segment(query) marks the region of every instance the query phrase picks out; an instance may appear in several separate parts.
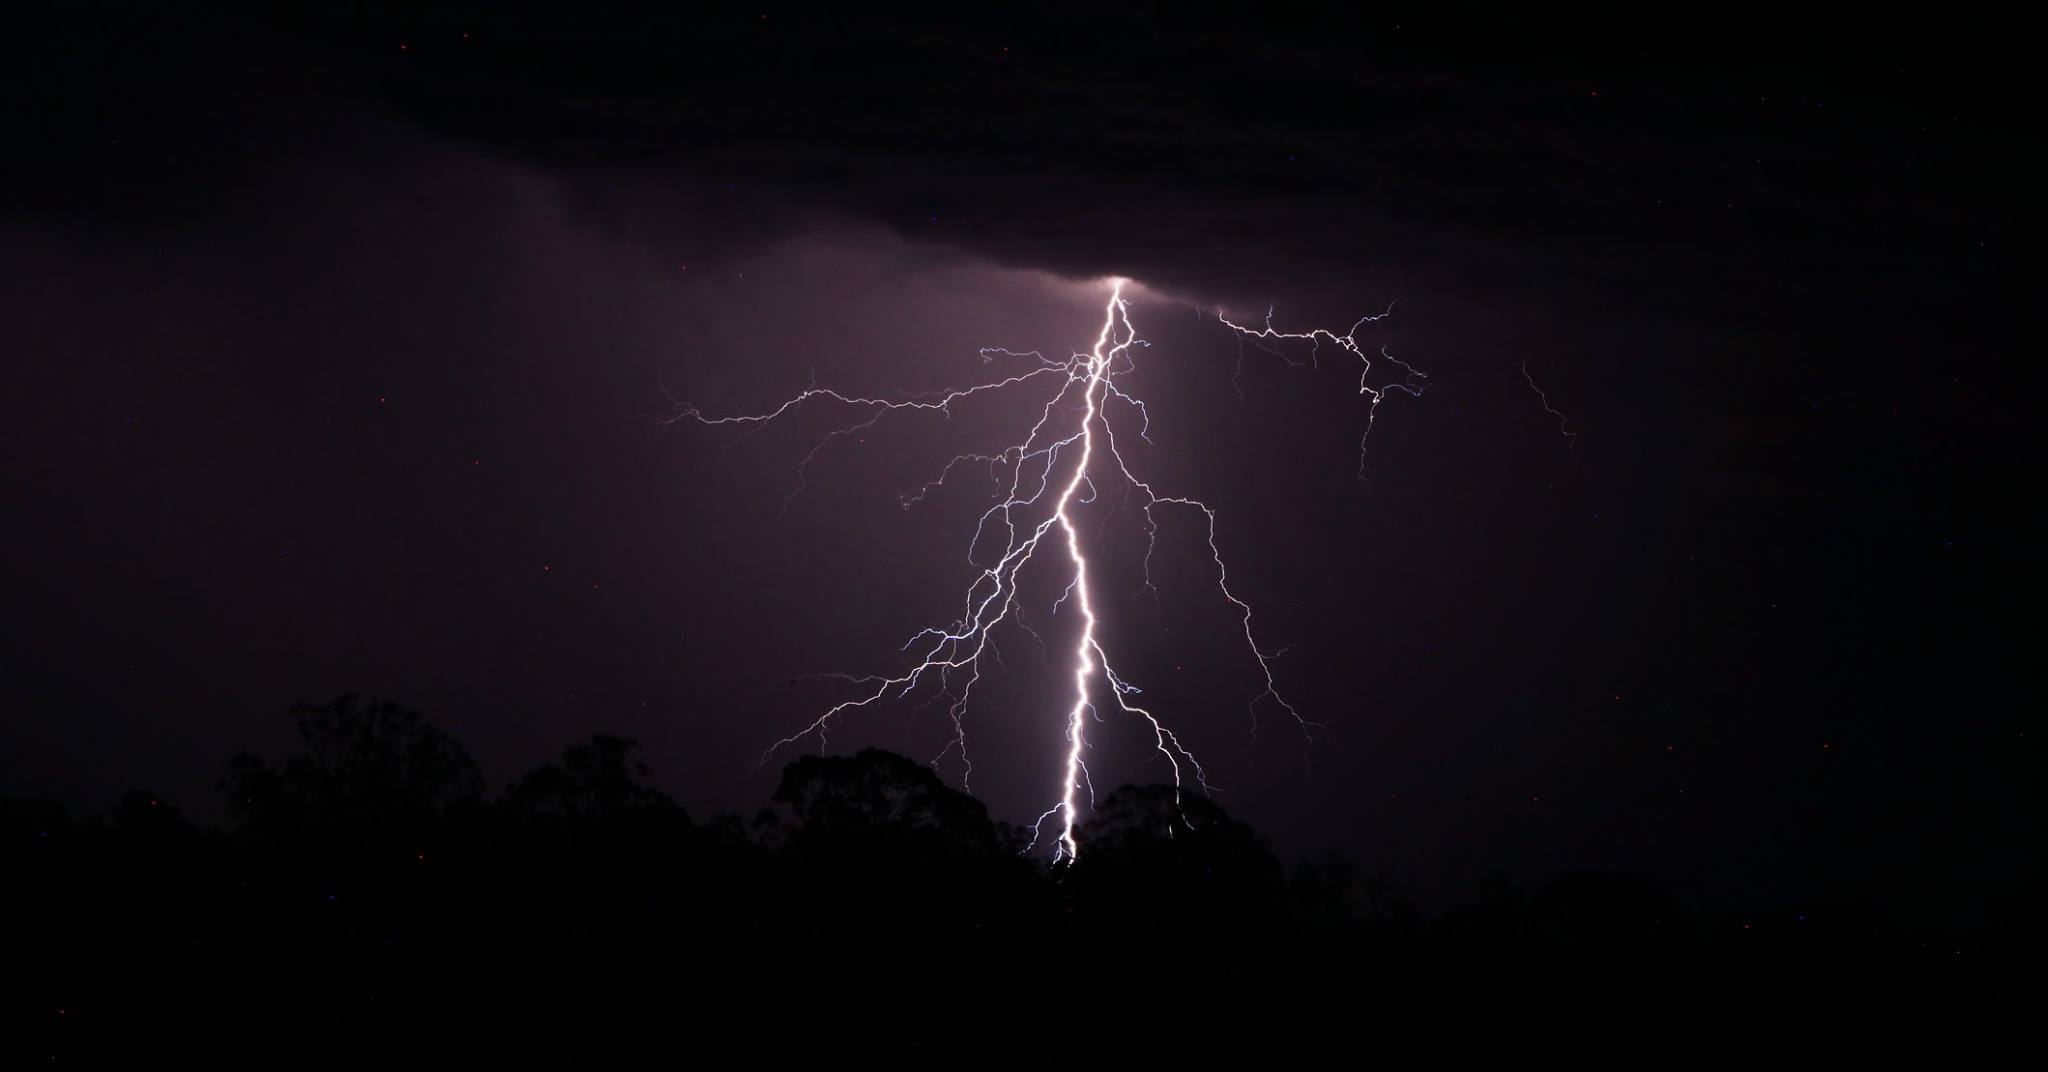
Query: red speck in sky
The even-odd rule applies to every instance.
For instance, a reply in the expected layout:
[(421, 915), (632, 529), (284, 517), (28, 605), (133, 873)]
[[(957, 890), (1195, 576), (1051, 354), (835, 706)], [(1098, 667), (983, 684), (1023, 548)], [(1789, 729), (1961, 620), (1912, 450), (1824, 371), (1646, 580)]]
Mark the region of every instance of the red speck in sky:
[(542, 568), (544, 572), (547, 572), (553, 570), (551, 565), (544, 564)]

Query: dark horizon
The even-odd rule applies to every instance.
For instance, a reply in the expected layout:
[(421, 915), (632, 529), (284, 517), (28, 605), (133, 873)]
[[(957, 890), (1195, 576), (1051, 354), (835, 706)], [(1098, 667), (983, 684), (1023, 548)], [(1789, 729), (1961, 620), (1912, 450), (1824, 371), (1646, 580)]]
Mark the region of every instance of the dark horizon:
[[(352, 1067), (398, 1054), (419, 1066), (637, 1065), (674, 1060), (675, 1043), (759, 1049), (782, 1061), (928, 1063), (1005, 1057), (1053, 1038), (1092, 1059), (1322, 1061), (1348, 1052), (1421, 1068), (1532, 1058), (1633, 1065), (1649, 1052), (1678, 1067), (1717, 1067), (1765, 1053), (1784, 1060), (1855, 1063), (1965, 1054), (2024, 1066), (2038, 1039), (2040, 922), (2031, 904), (1960, 934), (1899, 926), (1866, 905), (1818, 903), (1711, 913), (1685, 909), (1641, 878), (1582, 868), (1532, 887), (1495, 875), (1462, 904), (1428, 918), (1394, 885), (1338, 857), (1284, 866), (1258, 834), (1207, 799), (1163, 786), (1123, 786), (1101, 798), (1080, 830), (1085, 855), (1053, 866), (1026, 853), (1027, 836), (914, 760), (877, 749), (789, 762), (761, 814), (696, 821), (649, 782), (635, 742), (596, 734), (488, 798), (474, 761), (437, 727), (396, 705), (347, 697), (294, 712), (301, 747), (285, 759), (236, 756), (229, 777), (233, 831), (201, 833), (160, 797), (131, 791), (108, 816), (72, 823), (43, 803), (0, 798), (0, 858), (9, 866), (8, 917), (36, 921), (9, 944), (34, 970), (10, 975), (0, 997), (5, 1046), (27, 1060), (209, 1067)], [(1030, 1011), (1061, 992), (1077, 995), (1040, 1018)], [(1092, 1000), (1096, 987), (1121, 985), (1113, 1001)]]

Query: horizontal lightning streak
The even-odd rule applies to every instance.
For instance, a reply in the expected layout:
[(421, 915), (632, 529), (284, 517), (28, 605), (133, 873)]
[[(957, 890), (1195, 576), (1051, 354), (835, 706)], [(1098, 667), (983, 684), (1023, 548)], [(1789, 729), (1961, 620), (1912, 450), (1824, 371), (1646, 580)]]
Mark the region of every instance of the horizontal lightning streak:
[(1256, 329), (1237, 324), (1219, 314), (1218, 319), (1245, 340), (1252, 340), (1259, 344), (1285, 340), (1310, 342), (1310, 363), (1318, 368), (1320, 348), (1326, 341), (1358, 359), (1361, 364), (1359, 394), (1370, 397), (1365, 428), (1360, 438), (1357, 476), (1362, 482), (1365, 478), (1366, 448), (1381, 402), (1389, 391), (1400, 391), (1412, 397), (1419, 397), (1426, 385), (1427, 375), (1392, 356), (1382, 347), (1379, 354), (1381, 358), (1403, 370), (1405, 377), (1401, 382), (1373, 386), (1370, 382), (1372, 360), (1356, 339), (1357, 331), (1367, 324), (1383, 320), (1392, 314), (1392, 304), (1381, 314), (1362, 317), (1346, 332), (1340, 335), (1327, 329), (1314, 329), (1304, 332), (1282, 332), (1272, 326), (1270, 309), (1263, 327)]

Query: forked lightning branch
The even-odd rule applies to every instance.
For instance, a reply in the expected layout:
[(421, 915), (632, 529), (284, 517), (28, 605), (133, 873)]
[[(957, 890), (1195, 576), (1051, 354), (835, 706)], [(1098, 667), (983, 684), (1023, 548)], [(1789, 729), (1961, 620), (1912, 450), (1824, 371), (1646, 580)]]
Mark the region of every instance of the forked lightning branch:
[[(945, 700), (953, 734), (936, 761), (954, 753), (971, 779), (968, 717), (996, 631), (1009, 627), (1036, 636), (1020, 608), (1020, 572), (1040, 558), (1059, 564), (1067, 581), (1051, 609), (1071, 606), (1080, 619), (1063, 707), (1048, 712), (1047, 731), (1060, 733), (1064, 759), (1056, 775), (1055, 799), (1034, 824), (1034, 847), (1052, 821), (1054, 861), (1078, 858), (1077, 828), (1084, 796), (1092, 802), (1087, 727), (1104, 706), (1140, 722), (1170, 768), (1174, 785), (1210, 789), (1202, 765), (1160, 714), (1139, 701), (1141, 690), (1120, 673), (1098, 629), (1096, 581), (1090, 574), (1090, 547), (1075, 519), (1074, 506), (1095, 501), (1114, 480), (1135, 494), (1146, 539), (1144, 586), (1153, 588), (1151, 569), (1159, 526), (1182, 517), (1202, 531), (1214, 566), (1213, 585), (1241, 625), (1244, 648), (1263, 685), (1247, 701), (1254, 718), (1262, 706), (1279, 709), (1311, 740), (1319, 727), (1282, 694), (1273, 667), (1277, 651), (1260, 645), (1251, 605), (1235, 591), (1218, 540), (1218, 512), (1206, 502), (1150, 483), (1132, 470), (1119, 448), (1119, 433), (1149, 440), (1150, 418), (1145, 403), (1120, 385), (1144, 344), (1132, 324), (1124, 279), (1113, 279), (1092, 346), (1063, 358), (991, 348), (982, 350), (983, 361), (1021, 369), (975, 385), (916, 395), (865, 397), (814, 386), (761, 413), (714, 417), (683, 403), (673, 418), (715, 426), (760, 426), (806, 407), (827, 406), (846, 411), (846, 422), (814, 444), (799, 465), (798, 490), (807, 465), (834, 442), (892, 416), (951, 415), (957, 402), (994, 393), (1027, 395), (1037, 418), (1021, 441), (1000, 449), (960, 454), (946, 461), (929, 481), (903, 494), (905, 507), (916, 505), (961, 469), (989, 470), (998, 479), (997, 501), (981, 513), (967, 551), (975, 569), (955, 619), (916, 632), (903, 647), (910, 666), (900, 673), (840, 677), (854, 692), (767, 749), (762, 758), (808, 737), (824, 740), (835, 721), (855, 710), (922, 696)], [(1359, 393), (1369, 399), (1359, 463), (1379, 405), (1390, 391), (1419, 396), (1426, 376), (1380, 351), (1369, 354), (1356, 333), (1384, 315), (1362, 318), (1343, 334), (1324, 329), (1285, 333), (1267, 322), (1256, 328), (1217, 318), (1242, 344), (1265, 348), (1289, 360), (1317, 362), (1326, 346), (1360, 363)], [(1372, 383), (1375, 357), (1401, 370), (1395, 383)]]

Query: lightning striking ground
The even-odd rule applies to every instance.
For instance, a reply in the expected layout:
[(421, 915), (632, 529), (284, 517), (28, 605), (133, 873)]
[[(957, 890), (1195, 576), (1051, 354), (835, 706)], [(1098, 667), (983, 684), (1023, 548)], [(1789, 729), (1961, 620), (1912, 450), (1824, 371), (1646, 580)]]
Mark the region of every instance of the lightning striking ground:
[[(813, 445), (797, 466), (797, 484), (783, 505), (802, 492), (807, 468), (828, 445), (898, 412), (953, 413), (954, 404), (988, 393), (1045, 390), (1036, 421), (1020, 443), (954, 456), (933, 477), (899, 498), (906, 509), (920, 503), (963, 468), (984, 467), (1004, 493), (980, 515), (966, 552), (975, 571), (956, 620), (916, 632), (900, 650), (911, 653), (912, 665), (899, 674), (825, 675), (850, 683), (856, 692), (762, 752), (763, 763), (781, 749), (813, 735), (823, 744), (838, 716), (930, 688), (933, 700), (944, 698), (954, 734), (933, 762), (957, 752), (966, 786), (972, 776), (966, 717), (996, 630), (1008, 622), (1045, 645), (1020, 605), (1019, 576), (1055, 531), (1071, 572), (1051, 614), (1071, 602), (1082, 621), (1072, 652), (1071, 697), (1061, 720), (1065, 755), (1057, 800), (1034, 823), (1034, 848), (1049, 820), (1058, 819), (1052, 859), (1074, 861), (1081, 850), (1076, 835), (1083, 793), (1094, 796), (1086, 762), (1087, 724), (1100, 717), (1098, 690), (1122, 713), (1142, 721), (1171, 771), (1176, 792), (1189, 784), (1212, 791), (1201, 763), (1157, 714), (1134, 700), (1142, 691), (1116, 670), (1101, 636), (1087, 548), (1071, 509), (1099, 498), (1098, 478), (1114, 478), (1141, 496), (1145, 534), (1144, 589), (1156, 591), (1150, 571), (1163, 506), (1202, 514), (1217, 590), (1239, 617), (1246, 647), (1264, 685), (1247, 703), (1255, 733), (1261, 707), (1274, 707), (1294, 721), (1307, 747), (1322, 728), (1282, 695), (1272, 662), (1285, 650), (1261, 647), (1253, 626), (1253, 607), (1233, 590), (1217, 536), (1218, 512), (1200, 499), (1162, 493), (1134, 474), (1118, 448), (1112, 407), (1136, 417), (1136, 435), (1150, 443), (1150, 413), (1144, 403), (1114, 382), (1134, 367), (1133, 351), (1146, 345), (1131, 323), (1124, 279), (1114, 279), (1093, 346), (1062, 359), (992, 347), (980, 351), (984, 363), (1025, 362), (1027, 369), (971, 386), (888, 398), (858, 396), (813, 386), (762, 413), (711, 417), (692, 404), (678, 404), (673, 420), (754, 430), (813, 402), (832, 403), (860, 414)], [(1427, 376), (1384, 352), (1370, 355), (1357, 339), (1359, 329), (1388, 315), (1361, 317), (1348, 331), (1279, 332), (1268, 314), (1264, 327), (1250, 328), (1216, 316), (1240, 340), (1300, 364), (1277, 348), (1307, 342), (1312, 366), (1326, 344), (1360, 361), (1359, 393), (1371, 399), (1360, 445), (1359, 478), (1365, 478), (1365, 445), (1381, 402), (1390, 390), (1419, 396)], [(1375, 386), (1370, 380), (1375, 355), (1402, 370), (1401, 381)], [(982, 548), (1002, 544), (991, 559)]]

